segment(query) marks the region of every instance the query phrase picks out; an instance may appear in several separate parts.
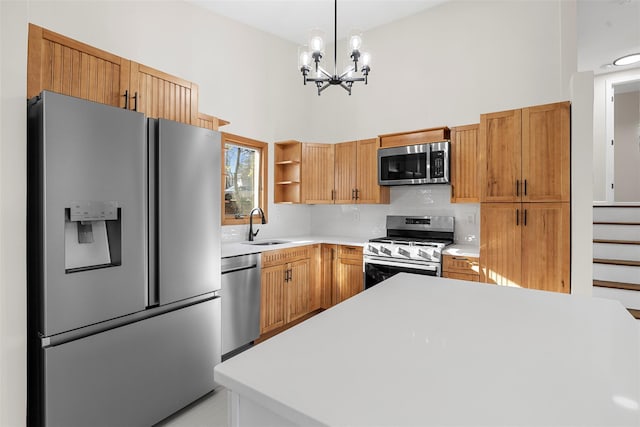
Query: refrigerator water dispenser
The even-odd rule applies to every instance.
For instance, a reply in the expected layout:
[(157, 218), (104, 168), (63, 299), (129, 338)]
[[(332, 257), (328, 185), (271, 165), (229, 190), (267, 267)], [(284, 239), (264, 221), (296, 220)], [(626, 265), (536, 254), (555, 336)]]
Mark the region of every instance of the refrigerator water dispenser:
[(78, 201), (65, 208), (65, 273), (70, 273), (87, 270), (121, 265), (121, 211), (116, 201)]

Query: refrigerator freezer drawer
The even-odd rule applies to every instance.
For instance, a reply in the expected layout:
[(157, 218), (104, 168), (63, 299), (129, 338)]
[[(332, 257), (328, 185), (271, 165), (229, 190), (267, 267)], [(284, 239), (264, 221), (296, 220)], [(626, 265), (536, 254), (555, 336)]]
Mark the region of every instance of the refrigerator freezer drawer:
[(213, 389), (213, 368), (220, 360), (220, 297), (85, 338), (44, 349), (45, 425), (50, 426), (116, 426), (151, 425), (165, 418)]

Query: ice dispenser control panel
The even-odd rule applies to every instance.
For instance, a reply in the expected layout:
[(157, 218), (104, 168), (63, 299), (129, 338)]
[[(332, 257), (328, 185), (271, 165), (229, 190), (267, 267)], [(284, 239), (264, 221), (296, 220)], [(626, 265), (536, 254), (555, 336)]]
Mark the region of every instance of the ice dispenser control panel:
[(118, 218), (117, 212), (118, 206), (117, 202), (111, 201), (104, 202), (92, 201), (85, 201), (81, 202), (72, 202), (70, 209), (70, 221), (87, 221), (110, 220), (117, 220)]

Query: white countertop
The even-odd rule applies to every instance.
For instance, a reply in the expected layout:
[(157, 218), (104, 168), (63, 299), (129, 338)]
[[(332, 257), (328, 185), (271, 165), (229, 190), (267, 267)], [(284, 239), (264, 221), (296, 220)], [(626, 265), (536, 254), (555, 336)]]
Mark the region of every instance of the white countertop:
[(454, 244), (449, 246), (448, 246), (443, 250), (443, 254), (446, 255), (473, 257), (479, 258), (479, 246), (472, 245), (466, 244)]
[(283, 249), (299, 246), (321, 243), (359, 246), (363, 246), (369, 240), (365, 238), (344, 237), (336, 236), (298, 236), (292, 237), (257, 239), (253, 243), (272, 240), (285, 241), (288, 243), (274, 245), (253, 245), (248, 242), (229, 242), (221, 244), (221, 258), (253, 253), (260, 253), (265, 251)]
[(563, 425), (640, 426), (640, 327), (617, 301), (505, 287), (402, 273), (226, 361), (215, 368), (215, 380), (232, 391), (298, 424), (370, 426), (499, 425), (554, 426)]

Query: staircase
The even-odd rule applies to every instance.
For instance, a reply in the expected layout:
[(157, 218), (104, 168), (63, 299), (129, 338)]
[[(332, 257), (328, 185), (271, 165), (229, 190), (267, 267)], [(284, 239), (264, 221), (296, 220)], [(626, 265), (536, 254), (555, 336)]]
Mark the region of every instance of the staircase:
[(640, 204), (626, 205), (593, 206), (593, 296), (608, 298), (619, 300), (636, 318), (640, 320)]

